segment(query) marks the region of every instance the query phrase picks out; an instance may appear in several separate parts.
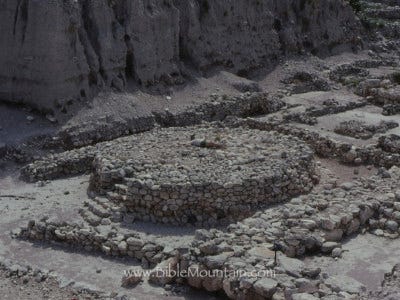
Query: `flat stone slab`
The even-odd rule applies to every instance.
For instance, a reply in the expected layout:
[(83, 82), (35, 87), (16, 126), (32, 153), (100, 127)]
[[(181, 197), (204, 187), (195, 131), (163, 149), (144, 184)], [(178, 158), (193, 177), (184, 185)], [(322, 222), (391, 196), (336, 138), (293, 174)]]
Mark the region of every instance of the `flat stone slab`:
[(245, 217), (261, 206), (286, 200), (293, 196), (308, 192), (313, 187), (314, 165), (312, 152), (309, 147), (296, 138), (275, 133), (237, 128), (232, 129), (206, 125), (194, 127), (162, 129), (109, 142), (97, 155), (94, 162), (95, 169), (91, 182), (91, 187), (100, 192), (115, 190), (112, 197), (124, 204), (129, 212), (133, 213), (141, 220), (177, 224), (215, 225), (221, 221), (231, 222)]

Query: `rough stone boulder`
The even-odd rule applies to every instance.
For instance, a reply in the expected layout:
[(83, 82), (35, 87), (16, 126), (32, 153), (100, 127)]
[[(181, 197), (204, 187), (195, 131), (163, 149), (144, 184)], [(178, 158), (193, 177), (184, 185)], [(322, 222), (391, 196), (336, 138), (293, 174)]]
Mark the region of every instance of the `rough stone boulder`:
[(305, 51), (323, 55), (357, 46), (360, 25), (346, 1), (340, 0), (305, 1), (289, 0), (276, 1), (268, 0), (253, 1), (243, 0), (232, 1), (210, 0), (100, 0), (96, 1), (84, 0), (46, 0), (42, 1), (16, 0), (0, 0), (0, 101), (26, 103), (43, 110), (54, 111), (65, 110), (67, 106), (91, 97), (107, 86), (123, 91), (128, 81), (147, 87), (161, 82), (170, 85), (182, 83), (182, 66), (187, 63), (205, 72), (211, 68), (219, 66), (244, 76), (261, 67), (270, 67), (283, 55)]

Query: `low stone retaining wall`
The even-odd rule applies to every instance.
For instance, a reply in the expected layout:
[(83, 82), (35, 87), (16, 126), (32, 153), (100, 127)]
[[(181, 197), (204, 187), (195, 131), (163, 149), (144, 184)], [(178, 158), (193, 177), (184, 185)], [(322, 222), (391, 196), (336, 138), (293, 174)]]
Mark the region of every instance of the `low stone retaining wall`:
[(29, 182), (32, 182), (42, 180), (50, 180), (59, 178), (63, 176), (66, 176), (82, 174), (90, 170), (91, 170), (96, 148), (92, 146), (82, 148), (68, 151), (58, 154), (54, 154), (42, 159), (36, 161), (27, 165), (21, 169), (21, 178)]
[(233, 127), (242, 126), (254, 129), (269, 131), (273, 130), (283, 134), (292, 135), (299, 138), (305, 142), (314, 150), (316, 154), (322, 157), (328, 157), (337, 158), (345, 163), (352, 164), (369, 164), (381, 167), (389, 168), (393, 166), (400, 166), (400, 153), (392, 152), (386, 152), (387, 148), (382, 147), (382, 143), (378, 143), (378, 145), (372, 145), (365, 147), (357, 147), (350, 144), (341, 142), (322, 136), (318, 133), (304, 129), (297, 128), (293, 126), (282, 124), (277, 124), (273, 122), (258, 121), (257, 119), (248, 118), (246, 119), (230, 119), (229, 124)]
[[(107, 147), (108, 142), (100, 142), (116, 139), (124, 135), (135, 134), (152, 130), (158, 125), (162, 127), (175, 127), (199, 124), (203, 121), (221, 121), (230, 116), (244, 117), (275, 112), (281, 109), (285, 105), (281, 100), (270, 97), (267, 93), (255, 92), (247, 92), (239, 96), (210, 96), (208, 102), (177, 112), (164, 111), (160, 112), (153, 112), (151, 116), (135, 117), (131, 120), (115, 120), (108, 118), (103, 118), (92, 124), (87, 123), (76, 126), (68, 127), (59, 133), (60, 140), (64, 147), (72, 150), (48, 156), (34, 162), (26, 166), (21, 170), (22, 178), (28, 181), (48, 180), (71, 175), (75, 175), (92, 170), (92, 163), (95, 156), (95, 152)], [(94, 143), (99, 143), (93, 146), (87, 146)], [(0, 158), (2, 153), (0, 144)]]
[(95, 227), (84, 227), (72, 224), (61, 224), (57, 222), (45, 220), (39, 221), (30, 220), (26, 228), (21, 228), (18, 237), (38, 241), (51, 241), (66, 244), (76, 249), (82, 249), (88, 252), (97, 252), (112, 256), (127, 257), (131, 257), (141, 261), (143, 268), (154, 267), (156, 264), (169, 257), (172, 254), (163, 252), (165, 246), (158, 244), (152, 238), (144, 239), (134, 232), (127, 234), (122, 234), (117, 231), (100, 232), (96, 231)]
[(203, 121), (222, 121), (228, 116), (232, 116), (245, 117), (270, 113), (280, 110), (284, 105), (282, 101), (269, 96), (267, 93), (259, 92), (247, 92), (237, 96), (219, 95), (213, 95), (204, 103), (174, 112), (168, 110), (164, 111), (155, 111), (145, 116), (134, 116), (130, 119), (123, 119), (103, 118), (90, 122), (83, 123), (78, 126), (68, 126), (59, 133), (60, 138), (68, 149), (90, 145), (94, 143), (111, 140), (126, 135), (148, 131), (153, 129), (158, 125), (162, 127), (182, 126), (186, 126), (199, 124)]

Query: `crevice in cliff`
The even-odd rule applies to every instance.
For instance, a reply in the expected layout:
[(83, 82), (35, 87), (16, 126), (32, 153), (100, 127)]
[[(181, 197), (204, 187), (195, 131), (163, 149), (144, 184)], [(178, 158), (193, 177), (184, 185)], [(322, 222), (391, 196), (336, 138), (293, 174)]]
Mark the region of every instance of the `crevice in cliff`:
[(85, 47), (85, 53), (88, 63), (90, 70), (89, 78), (89, 82), (93, 83), (98, 84), (98, 80), (97, 75), (98, 73), (102, 76), (105, 81), (106, 79), (106, 75), (102, 66), (102, 62), (101, 55), (99, 52), (100, 46), (98, 40), (98, 31), (91, 18), (90, 12), (91, 8), (89, 6), (89, 1), (83, 1), (81, 8), (81, 15), (83, 26), (87, 39), (88, 43), (89, 43), (91, 48), (94, 52), (99, 65), (98, 70), (93, 69), (94, 67), (93, 63), (91, 63), (91, 58), (89, 57), (87, 47)]
[(98, 59), (92, 48), (88, 39), (86, 31), (84, 29), (80, 28), (78, 32), (78, 36), (80, 44), (82, 45), (83, 53), (85, 57), (86, 62), (89, 68), (88, 81), (90, 87), (99, 85), (98, 84), (98, 70), (93, 67), (93, 65), (92, 61), (94, 60), (98, 60)]
[(136, 79), (137, 76), (135, 74), (135, 60), (133, 46), (131, 42), (130, 37), (129, 35), (125, 35), (124, 39), (125, 41), (127, 50), (126, 54), (125, 71), (125, 75), (127, 79)]
[(23, 0), (21, 7), (21, 17), (23, 22), (22, 29), (22, 42), (26, 41), (25, 40), (26, 31), (28, 20), (28, 18), (29, 0)]
[(21, 25), (21, 39), (23, 43), (25, 39), (28, 17), (29, 1), (27, 0), (19, 0), (14, 17), (13, 32), (14, 37), (17, 33), (17, 28), (20, 23)]
[[(190, 68), (197, 69), (196, 65), (193, 59), (190, 55), (190, 51), (187, 48), (186, 42), (188, 39), (188, 31), (190, 24), (189, 25), (190, 20), (189, 20), (192, 13), (191, 9), (188, 6), (192, 3), (194, 3), (193, 0), (189, 0), (183, 2), (179, 0), (173, 0), (173, 5), (179, 12), (179, 30), (178, 51), (179, 59), (182, 63)], [(196, 1), (196, 5), (198, 5), (197, 3)]]
[[(112, 4), (111, 6), (115, 19), (118, 23), (120, 25), (123, 27), (125, 27), (126, 16), (127, 4), (126, 0), (120, 0), (117, 2)], [(127, 0), (130, 1), (132, 0)]]
[(16, 28), (18, 21), (19, 9), (20, 11), (21, 2), (24, 0), (18, 0), (18, 3), (15, 11), (14, 18), (13, 30), (13, 34), (15, 37), (16, 32)]

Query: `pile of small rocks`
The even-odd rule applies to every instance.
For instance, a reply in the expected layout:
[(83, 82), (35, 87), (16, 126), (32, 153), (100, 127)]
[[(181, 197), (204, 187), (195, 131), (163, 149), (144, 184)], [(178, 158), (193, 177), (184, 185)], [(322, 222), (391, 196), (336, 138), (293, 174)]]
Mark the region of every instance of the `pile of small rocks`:
[(0, 256), (0, 268), (7, 272), (7, 276), (11, 277), (15, 276), (23, 279), (24, 280), (29, 280), (29, 277), (33, 277), (35, 281), (39, 283), (45, 280), (50, 277), (55, 277), (49, 270), (39, 269), (34, 269), (29, 265), (24, 265), (18, 264), (10, 260)]
[(382, 114), (388, 116), (390, 116), (400, 114), (400, 104), (387, 104), (383, 106), (383, 109)]
[(329, 99), (325, 101), (318, 107), (312, 107), (308, 108), (301, 112), (288, 112), (283, 114), (284, 121), (291, 121), (303, 124), (314, 125), (318, 123), (317, 118), (323, 116), (331, 114), (335, 114), (362, 107), (363, 107), (368, 103), (365, 101), (352, 101), (344, 103), (340, 103), (333, 99)]
[(389, 153), (396, 154), (396, 153), (400, 153), (400, 136), (392, 134), (392, 135), (387, 136), (383, 136), (379, 138), (378, 147)]
[(382, 121), (378, 124), (369, 125), (364, 122), (356, 120), (352, 120), (350, 121), (345, 121), (338, 124), (334, 131), (339, 134), (352, 137), (359, 139), (369, 139), (378, 133), (384, 133), (391, 129), (396, 128), (400, 125), (394, 121)]
[(386, 106), (386, 111), (389, 108), (396, 110), (397, 105), (399, 105), (400, 101), (400, 86), (390, 78), (370, 78), (360, 82), (356, 90), (356, 93), (365, 97), (372, 103), (378, 105)]
[(285, 79), (281, 82), (290, 86), (288, 87), (292, 94), (296, 94), (305, 93), (313, 91), (328, 91), (332, 89), (329, 84), (325, 79), (321, 78), (315, 74), (309, 73), (304, 71), (300, 71)]
[(346, 64), (348, 63), (339, 65), (332, 70), (330, 72), (329, 76), (331, 80), (339, 82), (346, 85), (347, 84), (351, 83), (356, 80), (359, 80), (359, 78), (364, 78), (368, 76), (369, 75), (369, 71), (362, 67), (361, 67), (354, 63), (352, 64)]

